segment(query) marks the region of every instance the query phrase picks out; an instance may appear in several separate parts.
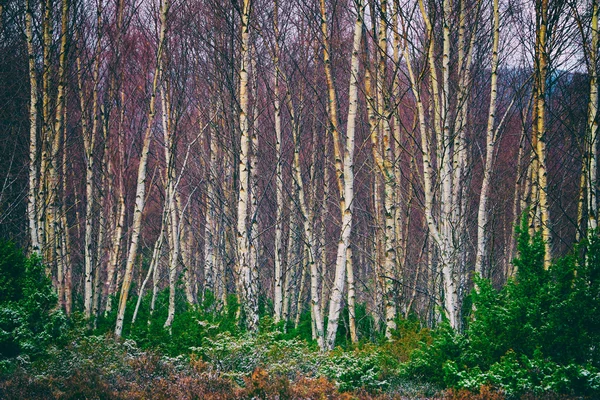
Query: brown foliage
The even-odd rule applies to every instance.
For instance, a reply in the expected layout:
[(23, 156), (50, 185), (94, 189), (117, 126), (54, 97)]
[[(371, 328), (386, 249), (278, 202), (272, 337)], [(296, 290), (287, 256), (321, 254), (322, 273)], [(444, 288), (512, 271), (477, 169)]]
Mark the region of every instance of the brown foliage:
[(19, 369), (9, 377), (0, 377), (0, 398), (5, 399), (24, 400), (38, 398), (54, 398), (53, 394), (50, 387), (39, 380), (27, 374), (23, 371)]
[[(455, 390), (457, 389), (448, 389), (444, 394), (444, 399), (449, 400), (502, 400), (506, 398), (501, 391), (490, 386), (480, 386), (479, 394), (465, 389)], [(574, 397), (562, 394), (550, 393), (537, 394), (530, 393), (519, 396), (521, 400), (567, 400), (574, 399)]]
[(455, 390), (457, 389), (451, 389), (447, 390), (445, 394), (444, 399), (451, 400), (502, 400), (506, 398), (503, 393), (492, 387), (487, 385), (485, 386), (481, 386), (478, 393), (473, 392), (465, 389)]
[[(243, 387), (236, 385), (232, 380), (222, 376), (201, 360), (193, 357), (187, 365), (171, 363), (152, 353), (144, 353), (128, 360), (126, 369), (118, 366), (104, 369), (94, 365), (86, 366), (69, 375), (52, 374), (41, 377), (19, 370), (11, 375), (0, 377), (0, 399), (124, 399), (155, 399), (159, 400), (182, 399), (230, 400), (241, 399), (288, 400), (392, 400), (401, 399), (401, 395), (387, 394), (375, 394), (363, 391), (340, 393), (333, 382), (323, 377), (318, 378), (299, 376), (291, 380), (287, 376), (269, 374), (265, 369), (257, 368), (249, 377), (245, 378)], [(454, 397), (446, 397), (453, 399), (500, 399), (503, 397), (474, 397), (466, 392), (456, 392)]]
[(302, 377), (293, 383), (292, 389), (295, 399), (336, 399), (341, 398), (339, 392), (338, 394), (334, 384), (330, 381), (323, 377), (317, 378), (310, 378)]

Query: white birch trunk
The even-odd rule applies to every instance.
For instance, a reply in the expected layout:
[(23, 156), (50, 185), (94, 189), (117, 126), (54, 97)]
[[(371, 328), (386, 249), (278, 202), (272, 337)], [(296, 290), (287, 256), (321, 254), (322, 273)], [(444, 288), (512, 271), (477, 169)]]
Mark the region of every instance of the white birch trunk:
[(484, 260), (487, 255), (487, 233), (486, 231), (488, 220), (487, 204), (494, 157), (496, 137), (494, 126), (495, 122), (497, 91), (498, 71), (499, 22), (499, 9), (498, 0), (493, 0), (493, 38), (491, 68), (491, 77), (490, 100), (487, 126), (486, 133), (486, 152), (482, 183), (479, 202), (477, 233), (477, 250), (475, 268), (475, 273), (484, 278), (486, 273)]
[(142, 284), (139, 289), (138, 296), (136, 304), (132, 318), (131, 325), (133, 326), (135, 323), (139, 309), (143, 296), (145, 288), (151, 276), (156, 276), (155, 271), (157, 267), (162, 250), (163, 241), (164, 241), (166, 221), (167, 210), (165, 204), (165, 208), (163, 211), (163, 215), (161, 225), (161, 229), (157, 240), (155, 243), (151, 260), (150, 265), (145, 278)]
[[(312, 220), (309, 209), (308, 202), (305, 193), (300, 163), (300, 127), (296, 119), (291, 97), (289, 90), (286, 96), (287, 100), (292, 122), (294, 145), (294, 160), (292, 168), (298, 197), (303, 224), (304, 238), (304, 245), (306, 249), (308, 268), (310, 275), (310, 281), (311, 315), (314, 321), (315, 334), (318, 345), (323, 350), (324, 344), (323, 322), (321, 310), (321, 304), (319, 300), (319, 288), (318, 284), (319, 276), (315, 260), (319, 257), (316, 251), (316, 244), (314, 236)], [(301, 284), (300, 293), (302, 293), (305, 269), (303, 262), (303, 278)], [(300, 310), (301, 305), (299, 297), (298, 308)]]
[(115, 330), (115, 336), (120, 337), (122, 333), (126, 305), (133, 275), (134, 264), (137, 256), (143, 211), (145, 204), (145, 196), (146, 172), (152, 132), (152, 127), (156, 111), (155, 109), (156, 97), (159, 83), (162, 73), (162, 56), (164, 43), (166, 32), (166, 19), (169, 6), (169, 0), (164, 0), (160, 12), (160, 32), (156, 59), (157, 65), (154, 73), (149, 110), (147, 117), (147, 122), (144, 135), (142, 152), (139, 163), (137, 177), (137, 184), (131, 238), (129, 246), (129, 250), (122, 284)]
[(176, 144), (171, 131), (170, 112), (170, 105), (168, 89), (163, 87), (168, 85), (165, 82), (161, 90), (162, 110), (162, 120), (164, 139), (164, 150), (166, 170), (165, 179), (165, 197), (167, 212), (167, 217), (170, 241), (169, 264), (168, 270), (169, 274), (169, 302), (167, 319), (164, 324), (164, 328), (170, 328), (174, 319), (175, 311), (175, 301), (178, 266), (180, 247), (180, 227), (178, 207), (176, 203), (175, 170), (175, 161), (174, 157)]
[(258, 83), (256, 60), (256, 50), (250, 52), (252, 76), (252, 91), (254, 98), (254, 102), (251, 114), (252, 119), (251, 121), (252, 127), (250, 141), (251, 139), (250, 184), (250, 203), (249, 214), (250, 218), (249, 251), (249, 264), (251, 276), (250, 285), (252, 296), (258, 301), (259, 286), (258, 263), (258, 252), (257, 248), (258, 244), (258, 182), (259, 178), (258, 173), (258, 153), (259, 145), (257, 119), (257, 105)]
[[(204, 284), (203, 291), (205, 294), (207, 290), (212, 291), (215, 298), (218, 298), (218, 279), (220, 279), (217, 272), (217, 248), (218, 250), (217, 220), (216, 209), (218, 200), (214, 183), (218, 176), (218, 162), (217, 157), (218, 153), (217, 140), (217, 128), (211, 124), (208, 131), (209, 139), (210, 143), (209, 148), (209, 162), (207, 170), (206, 199), (206, 216), (204, 232)], [(217, 114), (219, 110), (213, 109), (214, 104), (211, 104), (211, 113)]]
[(278, 11), (279, 13), (278, 0), (274, 1), (273, 23), (275, 34), (275, 43), (274, 66), (275, 70), (274, 89), (274, 103), (275, 125), (276, 143), (275, 141), (276, 153), (276, 202), (275, 239), (274, 248), (275, 255), (274, 266), (274, 322), (277, 323), (282, 319), (283, 297), (283, 210), (283, 197), (282, 154), (281, 144), (282, 138), (280, 88), (280, 75), (279, 56), (280, 58)]
[(588, 164), (587, 173), (588, 181), (586, 186), (587, 190), (588, 232), (596, 229), (598, 225), (597, 220), (597, 205), (597, 179), (598, 157), (598, 117), (597, 119), (599, 98), (597, 71), (598, 43), (598, 18), (599, 8), (597, 0), (593, 0), (592, 5), (591, 36), (591, 44), (589, 54), (590, 61), (588, 71), (590, 78), (590, 96), (588, 108)]
[(37, 101), (37, 76), (35, 62), (36, 55), (34, 45), (33, 22), (33, 9), (31, 4), (31, 0), (26, 0), (25, 6), (26, 8), (25, 20), (26, 26), (25, 31), (27, 43), (29, 74), (30, 93), (29, 116), (30, 127), (29, 144), (29, 161), (28, 198), (27, 209), (29, 225), (29, 230), (32, 254), (40, 254), (41, 250), (41, 240), (39, 236), (38, 225), (38, 216), (39, 210), (37, 206), (37, 193), (39, 185), (38, 176), (38, 158), (37, 154), (38, 150), (37, 139), (37, 114), (38, 110)]
[[(364, 8), (361, 0), (356, 3), (357, 16), (354, 29), (353, 47), (351, 61), (351, 72), (349, 90), (349, 106), (346, 136), (346, 144), (344, 154), (342, 176), (338, 175), (338, 179), (343, 181), (343, 191), (340, 203), (343, 209), (340, 239), (337, 253), (335, 275), (330, 297), (329, 316), (325, 348), (334, 349), (342, 302), (341, 303), (346, 277), (346, 264), (352, 226), (354, 191), (354, 150), (355, 144), (354, 139), (356, 123), (356, 117), (358, 112), (359, 66), (359, 56), (361, 43)], [(336, 106), (332, 104), (332, 108)]]
[(348, 303), (348, 311), (349, 329), (352, 343), (358, 343), (358, 337), (356, 323), (356, 293), (355, 284), (353, 256), (352, 246), (348, 246), (346, 250), (346, 269), (348, 289), (347, 299)]
[(244, 0), (242, 4), (241, 27), (241, 41), (240, 92), (239, 96), (240, 112), (239, 120), (241, 136), (239, 164), (239, 188), (237, 206), (237, 261), (238, 287), (241, 291), (241, 305), (245, 312), (246, 326), (249, 331), (255, 331), (258, 327), (258, 302), (252, 290), (252, 272), (249, 258), (250, 248), (251, 232), (248, 226), (248, 209), (250, 198), (250, 172), (251, 164), (249, 123), (248, 119), (249, 107), (249, 95), (248, 91), (249, 81), (248, 71), (250, 64), (249, 20), (251, 9), (251, 0)]

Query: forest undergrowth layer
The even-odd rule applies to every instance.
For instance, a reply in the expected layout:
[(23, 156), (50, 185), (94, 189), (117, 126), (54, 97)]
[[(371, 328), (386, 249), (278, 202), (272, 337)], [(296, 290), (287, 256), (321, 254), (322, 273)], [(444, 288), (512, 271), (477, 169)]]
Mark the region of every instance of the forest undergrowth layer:
[[(444, 321), (434, 328), (427, 328), (414, 316), (399, 320), (392, 338), (388, 341), (362, 306), (357, 308), (361, 342), (352, 345), (347, 331), (340, 329), (335, 350), (322, 353), (312, 338), (310, 314), (303, 315), (297, 326), (272, 323), (270, 303), (262, 300), (260, 326), (257, 333), (249, 333), (240, 328), (235, 297), (231, 298), (223, 312), (210, 293), (206, 293), (200, 306), (191, 308), (182, 302), (170, 331), (162, 328), (167, 313), (139, 314), (136, 324), (125, 327), (123, 339), (115, 340), (112, 335), (114, 319), (110, 314), (91, 322), (76, 314), (68, 319), (56, 306), (56, 295), (39, 259), (25, 257), (20, 249), (7, 242), (0, 244), (0, 399), (56, 398), (61, 399), (144, 399), (229, 399), (246, 398), (283, 399), (385, 399), (408, 398), (493, 399), (513, 398), (534, 399), (598, 398), (600, 391), (600, 242), (595, 234), (580, 243), (569, 256), (555, 261), (549, 269), (544, 269), (544, 243), (540, 234), (531, 238), (524, 223), (519, 229), (519, 255), (514, 262), (518, 270), (516, 278), (498, 291), (487, 280), (476, 278), (476, 288), (469, 298), (472, 304), (471, 311), (463, 316), (466, 328), (459, 334)], [(137, 299), (133, 298), (128, 311), (130, 317)], [(168, 301), (166, 291), (156, 301)]]

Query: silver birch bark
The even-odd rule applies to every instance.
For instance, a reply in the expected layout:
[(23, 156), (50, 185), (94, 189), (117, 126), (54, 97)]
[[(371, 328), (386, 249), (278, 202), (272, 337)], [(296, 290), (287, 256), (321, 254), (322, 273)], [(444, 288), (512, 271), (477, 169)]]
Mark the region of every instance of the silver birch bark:
[[(423, 166), (423, 186), (425, 198), (425, 203), (424, 208), (426, 223), (429, 231), (436, 244), (440, 249), (440, 257), (443, 270), (449, 275), (449, 265), (450, 259), (439, 229), (433, 217), (433, 210), (434, 178), (429, 139), (430, 133), (427, 127), (425, 107), (423, 103), (419, 86), (419, 81), (413, 69), (408, 47), (404, 46), (404, 51), (407, 69), (409, 76), (410, 85), (416, 104), (420, 135), (421, 145), (421, 151)], [(449, 318), (453, 318), (449, 311), (453, 306), (450, 295), (448, 296), (444, 304)], [(451, 319), (451, 323), (454, 328), (456, 322)], [(430, 263), (433, 257), (429, 257)]]
[[(204, 287), (203, 289), (204, 293), (208, 290), (212, 291), (215, 298), (218, 298), (217, 288), (218, 284), (217, 280), (220, 279), (216, 271), (217, 267), (216, 263), (217, 259), (217, 241), (218, 235), (216, 235), (217, 229), (216, 208), (217, 200), (215, 184), (214, 183), (218, 176), (217, 169), (217, 157), (218, 153), (217, 140), (217, 131), (216, 124), (210, 124), (208, 129), (209, 151), (209, 162), (207, 170), (206, 199), (206, 216), (204, 234)], [(211, 105), (210, 112), (216, 115), (218, 111), (215, 108), (214, 101)]]
[(239, 123), (241, 135), (239, 163), (239, 189), (237, 203), (237, 259), (238, 287), (241, 291), (241, 305), (245, 312), (247, 330), (253, 331), (258, 328), (258, 304), (256, 294), (252, 292), (253, 287), (251, 267), (249, 257), (251, 234), (248, 224), (248, 209), (250, 198), (249, 188), (251, 161), (250, 148), (250, 136), (248, 115), (249, 111), (249, 95), (248, 91), (249, 81), (248, 71), (250, 64), (249, 20), (251, 9), (251, 0), (243, 0), (241, 11), (241, 54), (239, 103), (240, 107)]
[(48, 176), (49, 166), (51, 159), (50, 153), (51, 149), (50, 104), (50, 74), (51, 70), (50, 59), (52, 40), (52, 1), (46, 1), (43, 6), (42, 29), (43, 66), (42, 75), (42, 94), (41, 145), (40, 189), (38, 192), (38, 206), (45, 211), (38, 213), (38, 227), (41, 231), (42, 245), (43, 250), (42, 255), (47, 265), (46, 270), (46, 275), (51, 276), (51, 266), (55, 259), (49, 254), (52, 250), (49, 229), (48, 225), (52, 223), (51, 216), (49, 221), (49, 214), (47, 205), (50, 201)]
[[(181, 194), (177, 187), (180, 185), (176, 185), (175, 195), (176, 197), (176, 204), (179, 216), (179, 231), (181, 236), (180, 251), (183, 264), (185, 269), (184, 278), (184, 287), (186, 299), (189, 305), (193, 305), (197, 303), (197, 272), (194, 260), (196, 260), (193, 242), (193, 236), (191, 231), (190, 222), (185, 216), (185, 212), (189, 203), (189, 198), (185, 205), (182, 203)], [(183, 169), (179, 176), (183, 176)]]
[[(373, 2), (371, 11), (374, 25), (376, 21), (373, 14), (378, 11), (380, 15), (379, 26), (377, 35), (378, 49), (377, 73), (373, 73), (367, 68), (365, 83), (369, 115), (370, 133), (373, 157), (379, 174), (383, 183), (384, 202), (383, 207), (383, 245), (384, 249), (383, 270), (380, 278), (384, 291), (384, 302), (386, 329), (386, 337), (391, 338), (391, 333), (396, 327), (395, 319), (396, 311), (394, 285), (397, 256), (396, 251), (396, 209), (395, 192), (396, 180), (394, 168), (394, 157), (391, 145), (390, 113), (388, 105), (389, 100), (385, 90), (385, 78), (387, 74), (386, 62), (387, 56), (387, 4), (385, 0), (380, 3), (379, 10), (375, 10)], [(372, 94), (375, 88), (376, 95)], [(375, 213), (378, 218), (380, 213)]]
[(551, 263), (552, 255), (548, 197), (547, 196), (546, 143), (546, 81), (548, 70), (549, 57), (548, 50), (548, 0), (538, 0), (535, 8), (536, 18), (536, 33), (534, 69), (535, 79), (534, 89), (535, 93), (532, 138), (535, 154), (532, 184), (532, 197), (534, 202), (533, 213), (533, 229), (541, 229), (545, 247), (544, 268), (548, 269)]
[(598, 42), (598, 18), (599, 8), (597, 0), (592, 0), (591, 38), (591, 44), (589, 50), (588, 74), (590, 78), (590, 97), (588, 106), (587, 141), (587, 149), (588, 153), (587, 158), (588, 165), (586, 169), (587, 185), (588, 233), (598, 227), (597, 219), (597, 179), (598, 157), (598, 120), (597, 116), (598, 112), (599, 95), (597, 74)]
[(37, 206), (37, 193), (39, 185), (38, 175), (37, 115), (38, 112), (37, 97), (38, 90), (37, 85), (37, 75), (35, 62), (36, 54), (35, 55), (33, 28), (33, 12), (31, 0), (26, 0), (25, 5), (26, 9), (25, 20), (26, 25), (25, 32), (27, 43), (30, 93), (29, 114), (30, 131), (29, 140), (29, 164), (28, 195), (27, 210), (28, 216), (31, 247), (32, 252), (38, 254), (42, 251), (38, 228), (38, 214), (40, 211)]
[(151, 141), (152, 127), (156, 111), (155, 109), (156, 97), (159, 83), (162, 73), (162, 56), (164, 43), (166, 32), (166, 20), (169, 7), (169, 0), (164, 0), (161, 5), (160, 10), (160, 29), (158, 46), (156, 58), (156, 67), (154, 73), (147, 121), (143, 138), (143, 146), (138, 168), (135, 204), (130, 244), (120, 296), (115, 331), (115, 336), (120, 337), (122, 333), (126, 305), (133, 275), (133, 270), (138, 248), (141, 229), (142, 216), (145, 203), (145, 191), (147, 164)]
[(164, 140), (164, 151), (166, 171), (165, 172), (165, 197), (167, 212), (169, 247), (169, 265), (168, 269), (169, 285), (169, 302), (167, 319), (164, 324), (164, 328), (170, 328), (174, 318), (175, 312), (175, 302), (176, 286), (180, 245), (179, 216), (176, 202), (175, 171), (175, 142), (171, 128), (170, 107), (168, 81), (161, 86), (162, 116), (162, 121)]
[[(112, 309), (112, 297), (115, 291), (116, 284), (115, 279), (115, 272), (119, 270), (122, 252), (121, 247), (126, 214), (124, 181), (123, 170), (124, 166), (121, 165), (119, 176), (119, 183), (117, 207), (117, 214), (115, 217), (115, 222), (116, 228), (113, 235), (112, 242), (107, 270), (107, 275), (103, 290), (103, 296), (106, 300), (105, 311), (105, 315), (109, 313)], [(124, 141), (123, 134), (119, 128), (118, 139), (119, 143), (118, 148), (118, 153), (122, 164), (124, 160), (123, 154), (124, 152)], [(123, 112), (121, 112), (120, 127), (122, 124)]]
[(49, 225), (53, 222), (47, 206), (50, 202), (48, 170), (49, 171), (51, 159), (50, 153), (51, 149), (50, 96), (50, 85), (51, 63), (50, 59), (53, 33), (52, 12), (52, 1), (47, 1), (43, 4), (42, 31), (42, 45), (43, 53), (42, 57), (43, 63), (42, 70), (41, 139), (41, 156), (40, 179), (37, 203), (38, 203), (38, 209), (44, 212), (38, 212), (38, 228), (40, 234), (42, 249), (42, 255), (47, 265), (46, 269), (46, 273), (49, 277), (51, 272), (50, 266), (54, 263), (54, 258), (51, 256), (52, 248), (49, 229)]
[(100, 62), (101, 40), (102, 1), (99, 1), (97, 12), (97, 42), (94, 54), (92, 101), (92, 109), (90, 118), (92, 122), (91, 130), (88, 124), (88, 119), (86, 109), (86, 101), (87, 95), (84, 91), (83, 79), (82, 75), (83, 69), (80, 54), (76, 58), (79, 95), (79, 102), (81, 113), (81, 127), (84, 146), (84, 150), (86, 165), (85, 183), (86, 189), (84, 254), (84, 313), (87, 318), (91, 318), (93, 289), (92, 285), (93, 255), (93, 233), (95, 184), (94, 179), (95, 149), (98, 127), (98, 91)]
[(304, 262), (306, 250), (304, 245), (301, 250), (301, 254), (299, 256), (300, 261), (301, 277), (300, 282), (298, 286), (298, 295), (296, 301), (296, 312), (294, 322), (294, 328), (296, 329), (298, 328), (304, 302), (304, 290), (306, 278), (307, 273), (308, 269)]
[(143, 296), (145, 288), (151, 276), (156, 276), (155, 274), (162, 250), (163, 243), (165, 234), (165, 227), (167, 223), (167, 205), (165, 204), (162, 217), (161, 228), (158, 238), (154, 246), (151, 260), (150, 265), (145, 278), (142, 284), (139, 289), (138, 296), (136, 304), (132, 318), (131, 325), (133, 326), (135, 323), (139, 309)]
[(492, 164), (494, 157), (496, 138), (494, 125), (495, 121), (497, 92), (498, 72), (499, 23), (499, 9), (498, 0), (493, 0), (493, 39), (491, 63), (491, 76), (490, 99), (488, 118), (486, 133), (486, 152), (482, 183), (479, 202), (477, 232), (477, 250), (475, 268), (475, 273), (481, 277), (485, 277), (485, 269), (484, 260), (487, 254), (487, 234), (486, 230), (488, 221), (487, 205), (492, 171)]
[(287, 253), (286, 254), (283, 275), (283, 284), (282, 319), (287, 322), (289, 320), (291, 303), (293, 280), (296, 279), (297, 262), (294, 250), (299, 239), (298, 234), (299, 227), (298, 214), (295, 207), (297, 200), (296, 189), (296, 185), (292, 185), (288, 206), (290, 211), (289, 222), (289, 227), (287, 231), (286, 244)]
[(379, 128), (381, 133), (383, 155), (380, 160), (380, 168), (384, 182), (384, 214), (385, 218), (384, 239), (385, 252), (384, 269), (385, 314), (386, 318), (386, 338), (391, 338), (392, 331), (396, 329), (395, 319), (396, 315), (395, 295), (393, 282), (396, 278), (396, 265), (397, 259), (395, 238), (396, 234), (395, 230), (396, 204), (395, 193), (396, 177), (394, 173), (394, 157), (391, 145), (390, 119), (389, 101), (385, 86), (385, 81), (387, 74), (386, 61), (388, 57), (387, 50), (387, 18), (387, 0), (381, 0), (379, 9), (380, 17), (378, 39), (379, 61), (377, 85)]
[[(62, 158), (59, 158), (63, 133), (66, 117), (66, 102), (67, 80), (66, 71), (67, 45), (69, 17), (69, 0), (63, 0), (61, 4), (61, 23), (60, 50), (59, 57), (57, 94), (55, 106), (54, 123), (51, 129), (51, 161), (49, 164), (49, 175), (50, 197), (48, 201), (48, 208), (47, 219), (49, 222), (51, 262), (55, 263), (57, 270), (59, 295), (64, 296), (64, 280), (65, 260), (62, 256), (64, 249), (62, 249), (63, 237), (64, 233), (61, 222), (63, 211), (63, 206), (60, 194), (60, 182)], [(62, 148), (63, 152), (67, 149), (63, 144)]]
[(250, 149), (251, 153), (250, 168), (250, 203), (249, 214), (250, 218), (249, 251), (249, 264), (251, 276), (250, 283), (252, 296), (257, 298), (259, 289), (258, 262), (258, 253), (257, 249), (258, 243), (258, 182), (259, 178), (258, 173), (258, 152), (259, 146), (257, 116), (257, 105), (258, 83), (256, 60), (256, 49), (250, 52), (252, 77), (252, 90), (254, 101), (251, 113), (251, 124)]
[[(318, 286), (319, 275), (316, 263), (317, 256), (315, 239), (313, 229), (313, 219), (310, 214), (307, 197), (305, 193), (300, 163), (300, 126), (295, 116), (294, 106), (292, 103), (291, 95), (288, 89), (287, 96), (287, 101), (292, 123), (294, 147), (294, 159), (292, 168), (300, 207), (301, 217), (303, 223), (304, 245), (306, 249), (308, 268), (310, 275), (310, 281), (311, 315), (314, 322), (315, 334), (318, 345), (322, 350), (324, 347), (323, 334), (323, 322), (321, 310), (321, 304), (319, 300), (319, 284)], [(303, 278), (301, 284), (300, 293), (302, 293), (305, 270), (303, 262)], [(298, 305), (298, 311), (301, 307), (301, 298), (299, 298)]]
[(349, 330), (351, 338), (351, 343), (358, 343), (358, 337), (356, 323), (356, 295), (354, 271), (353, 253), (352, 246), (348, 246), (346, 250), (346, 269), (348, 289), (347, 299), (348, 303), (349, 321)]
[(330, 138), (325, 132), (324, 140), (323, 163), (323, 196), (321, 205), (321, 209), (319, 225), (320, 231), (319, 235), (320, 241), (320, 265), (321, 297), (321, 306), (322, 316), (327, 313), (326, 307), (327, 293), (328, 288), (327, 259), (326, 232), (326, 222), (328, 214), (328, 205), (330, 193), (330, 168), (327, 161), (329, 156)]
[(460, 324), (459, 319), (460, 315), (458, 293), (458, 284), (457, 263), (453, 260), (455, 253), (452, 242), (453, 236), (452, 212), (456, 205), (452, 201), (452, 159), (450, 149), (450, 143), (452, 139), (450, 129), (450, 42), (451, 4), (449, 0), (444, 0), (443, 5), (443, 38), (442, 71), (442, 92), (440, 112), (441, 128), (441, 134), (437, 135), (443, 139), (437, 142), (438, 148), (438, 154), (442, 154), (442, 158), (438, 160), (441, 179), (441, 211), (440, 215), (441, 229), (443, 233), (441, 250), (443, 262), (442, 269), (445, 307), (452, 328), (458, 329)]
[[(60, 230), (62, 233), (60, 238), (61, 242), (60, 246), (61, 266), (57, 271), (57, 279), (59, 283), (58, 289), (58, 300), (60, 305), (64, 308), (68, 316), (71, 312), (71, 307), (67, 308), (67, 303), (70, 303), (70, 299), (67, 301), (67, 294), (71, 296), (70, 286), (71, 287), (70, 275), (67, 271), (71, 268), (71, 244), (67, 214), (64, 210), (60, 215)], [(63, 143), (62, 166), (62, 196), (61, 201), (63, 206), (67, 203), (67, 175), (67, 132), (66, 125), (63, 124), (61, 135)], [(63, 117), (66, 121), (67, 108), (63, 107)]]
[(274, 0), (273, 23), (275, 35), (274, 66), (275, 70), (274, 87), (274, 101), (275, 129), (276, 139), (275, 143), (276, 151), (276, 204), (275, 237), (274, 250), (275, 254), (274, 267), (274, 322), (277, 323), (281, 320), (283, 304), (283, 265), (282, 261), (283, 255), (283, 197), (282, 154), (281, 144), (282, 138), (282, 125), (280, 93), (280, 70), (279, 59), (280, 55), (279, 38), (279, 22), (278, 18), (279, 6), (279, 2)]
[[(109, 245), (109, 259), (107, 267), (106, 281), (104, 282), (102, 290), (102, 296), (105, 302), (105, 316), (112, 310), (112, 296), (115, 291), (115, 273), (119, 268), (119, 264), (121, 260), (122, 247), (121, 245), (125, 220), (125, 214), (126, 210), (125, 205), (124, 171), (125, 167), (125, 147), (123, 130), (125, 113), (125, 93), (122, 87), (119, 94), (120, 100), (117, 96), (116, 91), (116, 85), (117, 73), (115, 67), (115, 73), (111, 75), (109, 82), (109, 95), (113, 96), (117, 104), (120, 104), (119, 111), (117, 134), (117, 140), (118, 142), (117, 151), (120, 169), (116, 171), (114, 156), (110, 158), (110, 166), (115, 176), (118, 176), (119, 188), (116, 213), (114, 213), (112, 222), (114, 229), (112, 237), (112, 241)], [(115, 50), (115, 65), (118, 65), (121, 55), (121, 44), (123, 32), (124, 0), (117, 0), (115, 20), (116, 32), (117, 33)], [(108, 122), (110, 115), (106, 109), (105, 118)]]
[[(352, 223), (354, 192), (354, 157), (356, 117), (358, 112), (359, 66), (359, 56), (361, 43), (364, 8), (362, 1), (358, 0), (355, 4), (357, 16), (354, 28), (353, 47), (351, 61), (351, 67), (349, 91), (349, 105), (344, 154), (342, 163), (343, 167), (342, 173), (338, 175), (338, 180), (342, 181), (343, 193), (341, 193), (340, 205), (342, 210), (342, 222), (340, 238), (337, 251), (335, 275), (330, 297), (329, 316), (325, 348), (330, 349), (334, 348), (342, 301), (341, 303), (346, 277), (346, 265), (352, 227)], [(330, 107), (335, 108), (334, 103)], [(334, 137), (334, 141), (339, 138)]]
[(287, 232), (287, 253), (286, 258), (287, 262), (286, 264), (287, 268), (285, 269), (283, 277), (282, 304), (282, 320), (286, 322), (289, 320), (290, 311), (291, 281), (294, 276), (294, 268), (292, 253), (292, 236), (293, 232), (292, 229), (293, 220), (293, 216), (290, 216), (290, 226)]

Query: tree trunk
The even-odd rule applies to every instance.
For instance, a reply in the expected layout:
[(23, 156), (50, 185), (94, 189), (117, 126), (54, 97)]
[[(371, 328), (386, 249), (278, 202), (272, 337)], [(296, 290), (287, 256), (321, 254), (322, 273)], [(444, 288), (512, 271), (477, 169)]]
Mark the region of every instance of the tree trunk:
[(239, 186), (237, 206), (237, 250), (236, 271), (238, 275), (238, 286), (241, 291), (241, 305), (245, 311), (246, 326), (249, 331), (255, 331), (258, 327), (258, 304), (257, 293), (253, 293), (252, 272), (249, 257), (250, 250), (251, 232), (248, 225), (248, 209), (250, 198), (250, 176), (251, 170), (250, 135), (248, 115), (249, 111), (249, 95), (248, 90), (249, 82), (248, 69), (250, 65), (250, 48), (249, 21), (251, 9), (251, 0), (243, 0), (241, 13), (241, 46), (240, 55), (241, 59), (240, 74), (240, 91), (239, 98), (240, 110), (239, 121), (241, 135), (239, 165)]
[(167, 212), (169, 247), (169, 302), (167, 318), (163, 326), (170, 329), (175, 313), (175, 300), (180, 248), (180, 217), (176, 201), (176, 186), (175, 182), (176, 168), (175, 162), (176, 146), (176, 142), (174, 134), (171, 130), (171, 125), (169, 91), (168, 82), (165, 82), (161, 89), (162, 111), (162, 122), (164, 138), (165, 172), (165, 205)]
[(548, 69), (548, 45), (547, 41), (548, 15), (548, 0), (536, 0), (536, 32), (535, 55), (535, 83), (534, 88), (535, 94), (534, 121), (532, 134), (536, 161), (532, 189), (536, 195), (537, 201), (534, 208), (536, 221), (533, 226), (540, 228), (545, 245), (544, 268), (548, 269), (551, 263), (552, 257), (549, 211), (549, 207), (547, 195), (546, 144), (546, 115), (545, 111), (546, 105), (546, 81)]
[(274, 251), (275, 255), (274, 266), (274, 322), (277, 323), (282, 319), (283, 297), (283, 195), (282, 152), (281, 146), (282, 138), (282, 125), (280, 91), (280, 69), (279, 60), (280, 54), (279, 39), (279, 22), (278, 18), (279, 6), (279, 2), (274, 0), (273, 22), (275, 37), (275, 48), (273, 60), (275, 72), (274, 85), (274, 99), (275, 131), (276, 139), (275, 143), (276, 157), (276, 205), (275, 236)]
[(592, 7), (591, 34), (591, 44), (589, 53), (588, 74), (590, 78), (590, 97), (588, 107), (587, 159), (588, 165), (586, 169), (587, 186), (588, 233), (596, 229), (598, 225), (597, 220), (597, 179), (598, 157), (598, 143), (597, 139), (598, 131), (598, 120), (597, 116), (598, 112), (599, 95), (597, 74), (598, 40), (598, 18), (599, 8), (597, 0), (592, 0)]
[(31, 251), (35, 254), (40, 254), (42, 248), (38, 228), (38, 215), (40, 211), (38, 207), (37, 194), (39, 188), (38, 169), (37, 112), (38, 114), (37, 95), (38, 91), (37, 84), (37, 74), (35, 64), (35, 60), (36, 56), (34, 47), (33, 18), (33, 9), (31, 4), (31, 0), (26, 0), (25, 7), (26, 7), (25, 22), (26, 24), (25, 31), (27, 43), (29, 74), (30, 93), (29, 116), (30, 127), (29, 144), (29, 160), (28, 199), (27, 208), (29, 227)]
[(486, 277), (485, 262), (484, 260), (487, 255), (487, 231), (488, 216), (487, 207), (495, 148), (496, 138), (496, 132), (494, 127), (495, 121), (497, 92), (498, 72), (499, 21), (499, 9), (498, 0), (493, 0), (493, 39), (491, 65), (491, 79), (490, 100), (488, 118), (486, 133), (486, 152), (482, 183), (479, 202), (477, 232), (477, 251), (475, 267), (475, 273), (482, 277)]
[(143, 142), (143, 146), (138, 168), (135, 204), (129, 249), (121, 290), (115, 332), (115, 337), (120, 337), (122, 333), (126, 305), (133, 275), (134, 264), (137, 256), (143, 211), (145, 204), (145, 190), (148, 155), (149, 155), (152, 132), (152, 127), (156, 111), (155, 106), (158, 87), (162, 74), (162, 55), (166, 32), (166, 19), (169, 6), (169, 0), (164, 0), (160, 12), (160, 32), (156, 59), (157, 65), (154, 74), (149, 108)]
[[(349, 105), (346, 135), (346, 142), (343, 159), (336, 162), (337, 167), (338, 183), (343, 190), (340, 194), (340, 207), (342, 211), (342, 221), (340, 239), (337, 252), (335, 275), (330, 297), (329, 314), (325, 347), (330, 350), (334, 348), (342, 301), (341, 303), (346, 277), (346, 265), (352, 227), (352, 223), (354, 192), (354, 150), (355, 144), (354, 140), (357, 115), (358, 111), (359, 67), (359, 56), (361, 43), (364, 8), (361, 0), (356, 2), (357, 16), (354, 29), (353, 48), (351, 60), (351, 69), (349, 91)], [(338, 143), (336, 154), (336, 158), (340, 156), (339, 149), (339, 137), (337, 129), (334, 129), (334, 144)], [(331, 109), (335, 108), (335, 104), (331, 103)], [(339, 170), (339, 166), (343, 166), (343, 171)]]

